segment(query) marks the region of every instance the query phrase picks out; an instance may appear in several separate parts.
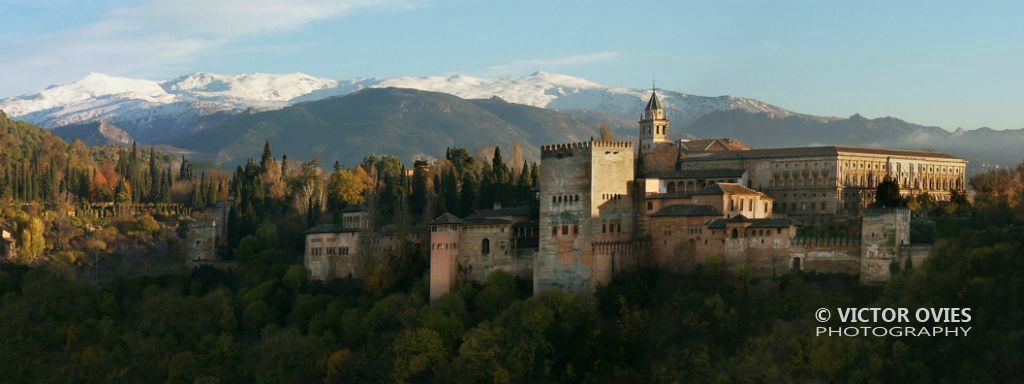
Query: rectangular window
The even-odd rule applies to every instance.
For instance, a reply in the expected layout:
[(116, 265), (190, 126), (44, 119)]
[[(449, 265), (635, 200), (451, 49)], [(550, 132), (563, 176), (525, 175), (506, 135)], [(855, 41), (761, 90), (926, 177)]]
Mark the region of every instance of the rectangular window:
[(568, 233), (568, 225), (562, 225), (562, 233), (563, 235), (567, 235)]

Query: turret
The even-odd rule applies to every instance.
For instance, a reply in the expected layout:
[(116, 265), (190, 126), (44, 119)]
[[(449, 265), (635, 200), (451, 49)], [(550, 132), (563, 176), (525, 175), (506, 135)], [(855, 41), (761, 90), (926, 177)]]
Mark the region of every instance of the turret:
[(640, 145), (639, 152), (641, 156), (654, 151), (656, 144), (670, 142), (668, 136), (669, 120), (661, 103), (656, 93), (656, 89), (652, 89), (652, 93), (650, 98), (639, 121), (639, 129)]
[(431, 222), (430, 279), (430, 301), (435, 301), (452, 289), (457, 282), (458, 270), (458, 245), (460, 237), (459, 229), (462, 222), (459, 218), (449, 213), (444, 213)]

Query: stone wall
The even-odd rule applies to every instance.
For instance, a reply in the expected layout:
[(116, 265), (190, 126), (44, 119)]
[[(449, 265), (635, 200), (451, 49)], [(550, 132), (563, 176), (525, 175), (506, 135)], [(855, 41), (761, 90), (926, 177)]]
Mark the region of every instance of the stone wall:
[(333, 278), (358, 277), (359, 267), (358, 257), (360, 242), (360, 233), (352, 231), (345, 232), (308, 234), (306, 240), (304, 262), (310, 273), (311, 279), (320, 280), (325, 280)]
[(217, 227), (215, 222), (198, 222), (190, 223), (187, 230), (186, 241), (188, 252), (188, 261), (191, 263), (215, 261), (218, 260), (216, 252), (216, 243)]
[(10, 260), (16, 258), (16, 245), (17, 243), (13, 236), (13, 234), (5, 230), (0, 230), (0, 261)]
[(780, 213), (811, 216), (825, 214), (856, 215), (871, 202), (875, 187), (888, 175), (898, 180), (903, 195), (928, 194), (939, 200), (948, 200), (951, 189), (963, 189), (965, 185), (966, 160), (934, 156), (930, 157), (893, 153), (870, 153), (838, 151), (831, 155), (813, 156), (775, 154), (771, 156), (748, 158), (726, 158), (714, 160), (688, 161), (682, 159), (679, 166), (684, 169), (742, 168), (748, 171), (749, 187), (766, 193), (776, 200), (776, 211)]
[(590, 291), (606, 279), (603, 275), (600, 281), (594, 279), (594, 270), (612, 270), (612, 261), (609, 255), (601, 254), (595, 258), (592, 245), (595, 235), (600, 233), (599, 207), (610, 200), (627, 196), (634, 177), (634, 155), (632, 143), (592, 141), (580, 143), (542, 146), (540, 186), (540, 231), (538, 251), (534, 266), (534, 291), (539, 292), (547, 288), (559, 288), (571, 292)]
[[(498, 270), (514, 271), (516, 265), (515, 254), (511, 249), (512, 239), (511, 224), (501, 224), (499, 225), (464, 225), (460, 229), (458, 252), (458, 261), (461, 272), (467, 279), (480, 282), (485, 281), (490, 272)], [(484, 252), (485, 239), (487, 244), (487, 252)]]

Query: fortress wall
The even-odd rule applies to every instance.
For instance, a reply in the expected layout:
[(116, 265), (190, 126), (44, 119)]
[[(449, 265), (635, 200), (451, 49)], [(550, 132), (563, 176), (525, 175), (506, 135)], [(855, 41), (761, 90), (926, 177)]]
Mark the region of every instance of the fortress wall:
[(594, 278), (594, 269), (605, 271), (612, 269), (612, 259), (607, 255), (594, 256), (592, 244), (595, 235), (600, 233), (599, 207), (616, 196), (627, 196), (629, 183), (634, 179), (633, 147), (631, 142), (590, 141), (590, 142), (542, 146), (540, 200), (540, 231), (538, 251), (533, 270), (535, 293), (553, 287), (572, 292), (591, 291), (598, 282)]
[[(474, 225), (461, 227), (458, 254), (459, 267), (463, 270), (469, 280), (481, 282), (485, 281), (491, 270), (514, 270), (515, 260), (511, 251), (512, 237), (511, 225)], [(489, 247), (488, 253), (484, 255), (483, 242), (488, 239)]]

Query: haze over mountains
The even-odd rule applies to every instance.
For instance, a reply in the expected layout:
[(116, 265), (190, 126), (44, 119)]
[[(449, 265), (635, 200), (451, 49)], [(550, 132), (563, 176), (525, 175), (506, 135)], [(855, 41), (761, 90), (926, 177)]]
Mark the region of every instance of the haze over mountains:
[[(69, 140), (85, 135), (98, 142), (123, 142), (126, 135), (145, 144), (170, 144), (195, 151), (197, 156), (227, 165), (239, 162), (254, 142), (287, 140), (295, 145), (294, 157), (321, 156), (328, 162), (333, 154), (347, 161), (372, 151), (407, 156), (441, 156), (444, 146), (457, 145), (471, 147), (520, 142), (529, 156), (542, 144), (586, 138), (602, 120), (608, 123), (620, 137), (634, 136), (637, 118), (651, 90), (610, 87), (572, 76), (539, 72), (528, 76), (490, 79), (467, 76), (401, 77), (377, 79), (334, 80), (297, 73), (280, 75), (255, 73), (238, 75), (195, 73), (170, 80), (158, 81), (91, 74), (73, 83), (51, 86), (40, 92), (0, 100), (0, 108), (12, 117), (50, 128), (75, 126), (54, 131)], [(756, 147), (838, 144), (941, 150), (968, 158), (975, 169), (998, 165), (1007, 167), (1021, 161), (1024, 130), (997, 131), (989, 129), (950, 132), (937, 127), (925, 127), (893, 118), (867, 119), (855, 114), (850, 118), (819, 117), (797, 113), (754, 99), (727, 96), (709, 97), (658, 89), (672, 121), (673, 138), (734, 136)], [(354, 93), (362, 89), (390, 87), (438, 92), (456, 96), (451, 98), (429, 92), (399, 91)], [(348, 111), (340, 114), (326, 106)]]

